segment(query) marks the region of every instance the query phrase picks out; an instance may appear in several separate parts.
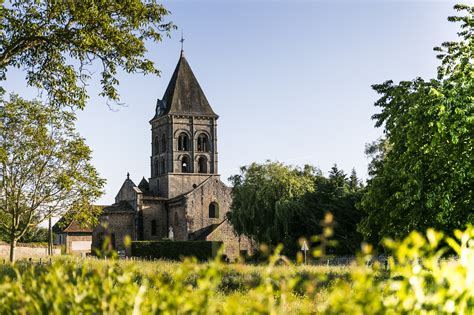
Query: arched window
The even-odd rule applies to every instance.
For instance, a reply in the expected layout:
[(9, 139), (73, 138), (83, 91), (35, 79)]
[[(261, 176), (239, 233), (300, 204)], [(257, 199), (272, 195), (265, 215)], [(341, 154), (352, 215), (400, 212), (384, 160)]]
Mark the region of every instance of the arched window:
[(161, 152), (166, 152), (166, 138), (165, 134), (162, 134), (161, 148)]
[(161, 170), (160, 168), (161, 174), (165, 174), (166, 172), (166, 163), (165, 158), (162, 158), (161, 161)]
[(152, 220), (151, 223), (151, 234), (152, 236), (156, 236), (157, 234), (157, 224), (156, 220)]
[(207, 173), (207, 158), (203, 156), (200, 156), (198, 160), (198, 173)]
[(181, 151), (188, 151), (189, 149), (189, 138), (187, 134), (183, 132), (179, 134), (178, 141), (178, 150)]
[(155, 155), (159, 153), (159, 137), (157, 136), (155, 136), (153, 146), (153, 151)]
[(159, 163), (158, 159), (156, 159), (154, 163), (154, 176), (158, 176), (160, 174)]
[(202, 152), (208, 152), (209, 150), (209, 141), (207, 135), (203, 133), (202, 133), (198, 136), (197, 147), (197, 151)]
[(174, 215), (174, 224), (176, 228), (179, 224), (179, 217), (177, 212), (175, 212)]
[(219, 207), (217, 203), (215, 202), (211, 202), (209, 205), (209, 218), (219, 218)]
[(182, 157), (181, 162), (181, 172), (184, 173), (189, 173), (191, 170), (190, 160), (188, 156), (187, 157), (186, 155)]

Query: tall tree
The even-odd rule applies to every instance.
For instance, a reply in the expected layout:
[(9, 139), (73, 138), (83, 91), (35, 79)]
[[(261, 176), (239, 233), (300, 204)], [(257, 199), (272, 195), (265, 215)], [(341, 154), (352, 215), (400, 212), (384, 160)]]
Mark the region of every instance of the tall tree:
[(368, 147), (368, 153), (376, 155), (368, 170), (372, 176), (368, 183), (367, 191), (361, 203), (361, 208), (368, 214), (358, 227), (370, 241), (377, 242), (385, 235), (401, 237), (413, 230), (423, 230), (429, 227), (447, 231), (463, 227), (469, 223), (474, 223), (474, 198), (473, 194), (474, 180), (473, 150), (474, 114), (474, 6), (456, 5), (455, 10), (466, 12), (465, 16), (449, 17), (450, 21), (461, 22), (460, 40), (456, 42), (447, 42), (434, 49), (440, 53), (441, 65), (438, 69), (438, 78), (428, 81), (418, 78), (412, 81), (403, 81), (396, 85), (391, 81), (372, 86), (382, 97), (374, 104), (381, 108), (381, 112), (373, 116), (377, 127), (384, 126), (385, 139)]
[(361, 185), (361, 183), (357, 176), (357, 173), (354, 167), (351, 172), (351, 174), (349, 178), (348, 184), (351, 191), (356, 191)]
[(238, 233), (247, 235), (260, 242), (271, 244), (285, 243), (289, 240), (291, 222), (295, 213), (289, 206), (292, 202), (300, 198), (306, 193), (314, 189), (314, 176), (317, 171), (312, 167), (306, 165), (303, 169), (286, 166), (278, 162), (268, 162), (264, 164), (254, 163), (247, 167), (242, 167), (241, 174), (230, 177), (233, 184), (233, 200), (230, 220)]
[(0, 80), (6, 80), (8, 67), (20, 68), (26, 72), (27, 85), (47, 91), (48, 102), (54, 105), (84, 108), (87, 99), (86, 82), (91, 76), (91, 66), (96, 60), (101, 69), (102, 96), (114, 101), (119, 101), (117, 71), (121, 69), (128, 73), (150, 73), (159, 74), (152, 61), (145, 57), (146, 50), (145, 41), (161, 42), (163, 35), (169, 35), (174, 25), (163, 20), (170, 12), (153, 0), (102, 0), (60, 1), (12, 0), (5, 3), (1, 2), (0, 13)]
[(84, 215), (83, 211), (92, 211), (96, 208), (87, 206), (101, 195), (105, 180), (101, 179), (95, 169), (90, 163), (91, 151), (75, 130), (74, 125), (75, 117), (72, 112), (63, 111), (54, 106), (47, 106), (37, 102), (30, 102), (13, 95), (1, 108), (0, 135), (1, 139), (0, 160), (0, 232), (7, 237), (11, 247), (10, 258), (14, 262), (16, 242), (29, 231), (50, 216), (62, 216), (66, 211), (94, 221), (94, 212)]
[(333, 229), (334, 229), (333, 239), (337, 243), (332, 247), (327, 249), (329, 253), (344, 254), (354, 254), (360, 247), (362, 236), (357, 230), (357, 226), (362, 218), (362, 212), (356, 208), (356, 203), (360, 201), (363, 189), (358, 184), (351, 188), (351, 181), (356, 183), (360, 182), (354, 173), (348, 180), (343, 171), (338, 169), (336, 165), (330, 170), (328, 178), (322, 177), (318, 177), (315, 181), (315, 189), (304, 196), (297, 202), (292, 205), (297, 214), (298, 221), (294, 222), (293, 230), (298, 231), (299, 235), (294, 235), (295, 238), (303, 236), (308, 237), (315, 235), (320, 235), (324, 232), (321, 224), (328, 212), (332, 214), (334, 223)]
[(362, 239), (356, 228), (361, 218), (361, 212), (355, 208), (355, 203), (360, 200), (361, 189), (349, 190), (349, 183), (343, 171), (338, 169), (336, 165), (331, 169), (329, 178), (323, 177), (321, 171), (311, 166), (300, 168), (291, 167), (275, 162), (268, 162), (264, 164), (253, 163), (248, 167), (242, 168), (242, 173), (231, 178), (234, 185), (232, 209), (230, 220), (237, 232), (249, 236), (259, 242), (275, 245), (282, 243), (285, 247), (285, 252), (293, 254), (298, 249), (298, 240), (302, 237), (310, 238), (315, 235), (321, 235), (323, 230), (322, 222), (329, 211), (333, 214), (335, 223), (335, 240), (339, 243), (336, 248), (331, 250), (337, 253), (354, 253)]

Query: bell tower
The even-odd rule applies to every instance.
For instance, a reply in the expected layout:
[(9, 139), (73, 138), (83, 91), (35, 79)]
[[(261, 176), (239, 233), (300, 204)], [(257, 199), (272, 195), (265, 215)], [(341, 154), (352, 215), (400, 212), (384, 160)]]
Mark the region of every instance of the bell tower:
[(150, 190), (156, 195), (166, 198), (172, 198), (191, 191), (211, 176), (218, 176), (217, 139), (216, 135), (218, 115), (215, 114), (203, 92), (182, 51), (180, 57), (162, 100), (157, 100), (155, 115), (150, 121), (151, 126), (152, 144)]

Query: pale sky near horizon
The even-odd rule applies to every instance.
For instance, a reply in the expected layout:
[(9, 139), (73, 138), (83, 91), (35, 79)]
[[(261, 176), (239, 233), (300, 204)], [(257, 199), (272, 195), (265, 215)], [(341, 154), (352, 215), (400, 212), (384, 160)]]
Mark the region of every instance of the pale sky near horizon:
[[(410, 80), (418, 76), (428, 79), (435, 77), (438, 63), (432, 48), (447, 40), (455, 39), (458, 26), (447, 21), (447, 16), (454, 14), (453, 1), (287, 1), (166, 1), (163, 5), (173, 12), (168, 18), (180, 28), (160, 44), (149, 44), (149, 56), (162, 72), (162, 77), (121, 74), (119, 91), (125, 107), (107, 107), (105, 99), (98, 96), (98, 71), (89, 86), (90, 99), (85, 110), (78, 113), (77, 128), (93, 151), (93, 162), (102, 176), (107, 179), (106, 194), (96, 203), (111, 204), (128, 171), (137, 185), (142, 176), (150, 177), (151, 135), (149, 121), (153, 116), (157, 97), (161, 99), (179, 57), (181, 29), (185, 36), (184, 48), (186, 57), (215, 112), (219, 115), (218, 134), (219, 171), (224, 181), (231, 175), (239, 172), (240, 166), (269, 159), (295, 165), (313, 164), (326, 173), (334, 163), (349, 173), (354, 166), (360, 176), (366, 178), (368, 161), (364, 154), (364, 145), (381, 136), (383, 130), (375, 129), (370, 117), (379, 110), (372, 105), (378, 98), (369, 86), (391, 79), (395, 81)], [(14, 70), (7, 72), (6, 90), (31, 98), (37, 91), (25, 87), (24, 73)]]

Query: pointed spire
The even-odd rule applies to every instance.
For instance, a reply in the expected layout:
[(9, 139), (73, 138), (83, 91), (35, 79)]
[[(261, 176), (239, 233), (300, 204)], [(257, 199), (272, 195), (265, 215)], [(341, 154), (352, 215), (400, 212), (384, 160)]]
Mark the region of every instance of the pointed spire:
[(130, 178), (130, 175), (128, 171), (127, 173), (127, 180), (131, 179)]
[(190, 67), (186, 59), (182, 53), (169, 83), (162, 100), (158, 102), (164, 107), (164, 114), (185, 115), (218, 117), (213, 110), (210, 105)]

